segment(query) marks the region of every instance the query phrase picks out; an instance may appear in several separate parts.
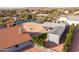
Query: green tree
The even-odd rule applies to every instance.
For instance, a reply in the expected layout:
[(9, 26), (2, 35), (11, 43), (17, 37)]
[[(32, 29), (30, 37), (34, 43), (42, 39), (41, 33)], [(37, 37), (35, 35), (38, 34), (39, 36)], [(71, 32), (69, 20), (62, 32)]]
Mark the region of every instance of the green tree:
[(27, 13), (28, 14), (24, 14), (24, 19), (27, 20), (32, 19), (32, 15)]
[(0, 22), (0, 26), (5, 27), (7, 25), (3, 22)]
[(76, 26), (79, 30), (79, 24), (78, 24)]
[(39, 46), (44, 46), (45, 41), (47, 37), (47, 33), (45, 33), (37, 37), (34, 37), (33, 35), (32, 39), (33, 43), (37, 44)]

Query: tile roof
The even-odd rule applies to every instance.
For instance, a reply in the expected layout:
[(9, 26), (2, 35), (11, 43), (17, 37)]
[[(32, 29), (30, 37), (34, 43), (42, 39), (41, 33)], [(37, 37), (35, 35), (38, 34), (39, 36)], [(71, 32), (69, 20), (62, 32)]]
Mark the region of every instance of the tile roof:
[(3, 29), (0, 29), (0, 49), (4, 49), (18, 44), (25, 42), (29, 40), (31, 40), (31, 36), (27, 33), (21, 34), (19, 34), (18, 29), (21, 27), (17, 26), (16, 27), (12, 27)]

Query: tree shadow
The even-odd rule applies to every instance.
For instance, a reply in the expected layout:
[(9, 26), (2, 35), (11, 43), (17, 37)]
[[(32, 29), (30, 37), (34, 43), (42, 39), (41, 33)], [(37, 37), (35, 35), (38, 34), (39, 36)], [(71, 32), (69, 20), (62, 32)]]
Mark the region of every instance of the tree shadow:
[(45, 43), (45, 47), (48, 48), (50, 48), (58, 46), (56, 43), (47, 41)]

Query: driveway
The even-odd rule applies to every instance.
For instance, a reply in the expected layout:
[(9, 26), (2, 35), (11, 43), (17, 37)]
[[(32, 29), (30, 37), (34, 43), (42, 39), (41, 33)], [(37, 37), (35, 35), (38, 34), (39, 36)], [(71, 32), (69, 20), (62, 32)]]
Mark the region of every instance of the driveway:
[(69, 52), (70, 51), (71, 52), (75, 52), (79, 51), (79, 31), (76, 27), (75, 29), (74, 35), (70, 48)]

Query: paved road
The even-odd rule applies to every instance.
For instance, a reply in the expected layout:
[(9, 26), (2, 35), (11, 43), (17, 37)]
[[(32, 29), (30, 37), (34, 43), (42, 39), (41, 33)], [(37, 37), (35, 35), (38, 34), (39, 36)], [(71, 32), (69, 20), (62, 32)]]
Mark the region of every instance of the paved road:
[(75, 30), (74, 35), (71, 46), (69, 51), (71, 52), (75, 52), (79, 51), (79, 31), (76, 27)]

